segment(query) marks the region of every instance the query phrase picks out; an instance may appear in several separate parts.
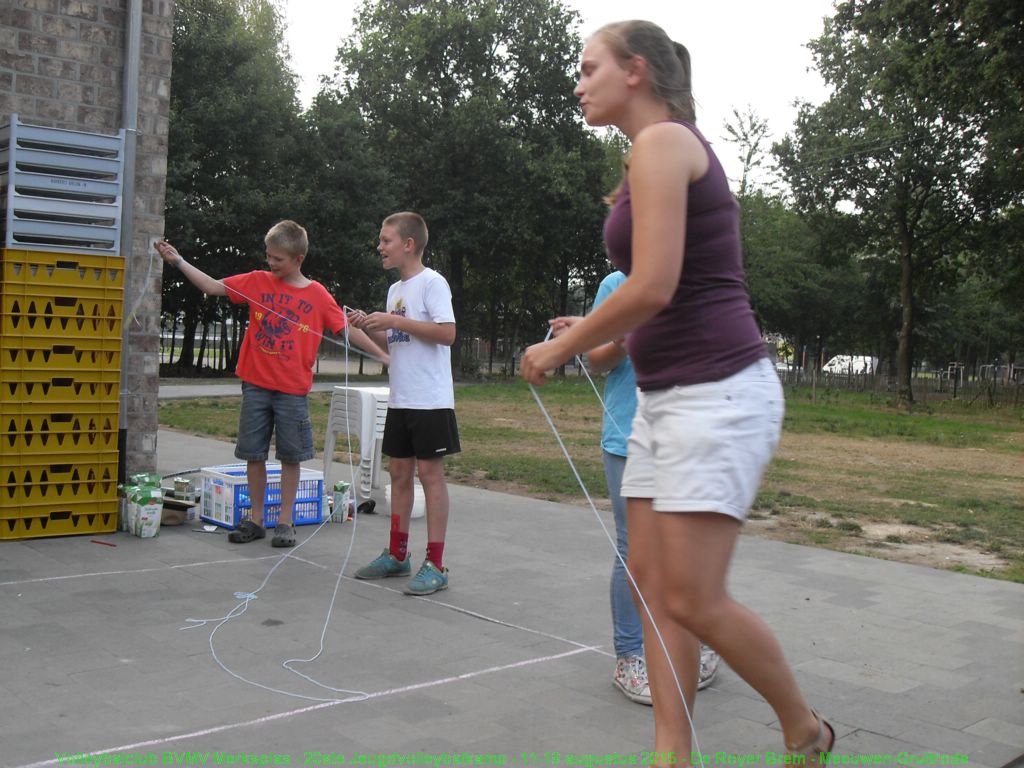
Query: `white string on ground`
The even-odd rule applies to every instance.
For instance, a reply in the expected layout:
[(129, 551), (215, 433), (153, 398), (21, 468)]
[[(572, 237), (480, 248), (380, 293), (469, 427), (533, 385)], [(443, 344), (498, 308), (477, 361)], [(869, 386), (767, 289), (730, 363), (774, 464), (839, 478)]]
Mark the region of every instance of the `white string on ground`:
[[(221, 627), (246, 612), (251, 601), (258, 599), (258, 594), (266, 585), (277, 568), (312, 540), (331, 519), (322, 506), (322, 521), (310, 536), (281, 556), (268, 572), (257, 589), (251, 592), (235, 591), (234, 597), (241, 601), (223, 617), (209, 619), (186, 618), (188, 625), (180, 629), (184, 630), (205, 626), (210, 623), (217, 622), (209, 635), (209, 645), (213, 659), (226, 673), (242, 682), (267, 691), (310, 701), (323, 702), (360, 701), (370, 696), (365, 692), (328, 685), (296, 669), (291, 665), (313, 663), (324, 653), (326, 635), (336, 601), (340, 585), (357, 537), (358, 507), (356, 503), (356, 510), (352, 517), (352, 534), (343, 559), (338, 571), (332, 595), (325, 614), (317, 651), (308, 658), (294, 658), (285, 660), (281, 665), (288, 671), (325, 690), (346, 695), (343, 699), (318, 697), (292, 691), (287, 691), (246, 678), (230, 669), (218, 656), (214, 639)], [(349, 408), (345, 412), (350, 474), (355, 481), (355, 469), (352, 463), (351, 425), (349, 421)], [(344, 333), (345, 362), (344, 384), (348, 391), (348, 356), (349, 342), (348, 323), (346, 322)], [(246, 300), (289, 322), (296, 321), (251, 299), (238, 291), (234, 291)], [(357, 502), (359, 498), (354, 481), (351, 485), (353, 496)], [(310, 331), (319, 335), (321, 339), (328, 338), (322, 333)], [(347, 511), (343, 509), (340, 513), (343, 521)], [(332, 461), (334, 457), (325, 457), (325, 461)]]
[[(348, 703), (346, 698), (308, 705), (295, 709), (238, 722), (213, 726), (189, 732), (170, 735), (138, 742), (103, 748), (74, 756), (84, 758), (116, 753), (125, 753), (149, 747), (160, 746), (248, 727), (262, 727), (270, 723)], [(536, 657), (409, 685), (372, 692), (366, 698), (373, 699), (386, 697), (463, 681), (479, 677), (571, 657), (597, 649), (593, 646), (583, 646), (560, 653)], [(16, 768), (44, 768), (68, 763), (67, 758), (59, 757), (11, 767)], [(98, 765), (101, 761), (92, 761)]]

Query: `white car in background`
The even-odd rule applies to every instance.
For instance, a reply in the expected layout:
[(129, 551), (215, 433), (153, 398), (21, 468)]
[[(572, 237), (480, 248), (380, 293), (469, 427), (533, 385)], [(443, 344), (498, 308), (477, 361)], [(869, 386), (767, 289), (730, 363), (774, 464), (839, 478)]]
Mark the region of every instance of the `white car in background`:
[(823, 372), (831, 374), (870, 374), (875, 372), (877, 365), (877, 358), (869, 356), (847, 355), (835, 355), (822, 368)]

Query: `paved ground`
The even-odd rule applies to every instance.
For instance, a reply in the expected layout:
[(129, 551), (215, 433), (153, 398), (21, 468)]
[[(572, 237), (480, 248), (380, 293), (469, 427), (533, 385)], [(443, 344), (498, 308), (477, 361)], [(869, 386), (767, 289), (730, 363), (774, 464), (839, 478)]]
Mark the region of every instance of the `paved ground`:
[[(358, 755), (431, 754), (495, 755), (515, 765), (549, 766), (595, 755), (642, 758), (652, 739), (651, 711), (628, 701), (613, 688), (607, 589), (612, 549), (591, 510), (455, 486), (447, 558), (453, 587), (431, 599), (400, 595), (401, 580), (367, 584), (337, 575), (351, 547), (345, 575), (377, 553), (387, 540), (387, 515), (363, 516), (358, 523), (299, 528), (300, 547), (283, 556), (264, 541), (239, 547), (187, 523), (146, 541), (123, 534), (0, 542), (0, 766), (56, 766), (59, 754), (103, 752), (95, 764), (218, 764), (255, 764), (234, 756), (288, 756), (291, 765), (314, 764), (316, 752), (358, 761)], [(812, 704), (836, 723), (841, 755), (908, 755), (935, 765), (945, 756), (965, 755), (971, 766), (1001, 767), (1024, 753), (1024, 586), (743, 536), (732, 574), (731, 588), (775, 628)], [(767, 765), (782, 743), (773, 712), (727, 668), (712, 687), (698, 696), (696, 730), (709, 765)], [(231, 444), (161, 431), (158, 466), (162, 474), (231, 461)], [(329, 688), (317, 686), (282, 667), (284, 661), (314, 657), (323, 638), (323, 652), (315, 662), (292, 665)], [(411, 547), (420, 557), (426, 524), (415, 519)], [(244, 612), (225, 622), (221, 619), (246, 603), (234, 593), (257, 593)], [(219, 620), (188, 629), (190, 618)]]

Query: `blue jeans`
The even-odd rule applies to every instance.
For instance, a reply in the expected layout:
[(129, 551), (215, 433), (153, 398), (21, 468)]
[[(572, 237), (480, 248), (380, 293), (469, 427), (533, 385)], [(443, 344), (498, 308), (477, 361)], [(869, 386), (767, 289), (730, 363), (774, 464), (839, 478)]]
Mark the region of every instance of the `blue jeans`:
[(643, 655), (643, 634), (640, 616), (632, 595), (628, 578), (622, 562), (626, 559), (628, 550), (628, 534), (626, 520), (625, 500), (620, 493), (626, 458), (603, 451), (603, 461), (609, 496), (611, 500), (616, 530), (617, 550), (622, 559), (615, 557), (612, 571), (610, 591), (614, 649), (617, 657)]

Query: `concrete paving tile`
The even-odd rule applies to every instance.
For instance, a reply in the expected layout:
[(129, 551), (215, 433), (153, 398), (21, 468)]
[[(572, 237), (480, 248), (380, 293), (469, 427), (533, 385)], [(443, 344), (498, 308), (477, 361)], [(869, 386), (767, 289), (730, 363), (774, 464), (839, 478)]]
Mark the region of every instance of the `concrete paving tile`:
[(714, 708), (731, 718), (746, 720), (768, 726), (778, 721), (775, 714), (769, 705), (753, 693), (753, 697), (733, 694), (727, 695), (716, 695), (717, 680), (711, 687), (699, 692), (695, 707), (699, 712), (708, 707)]
[(391, 713), (391, 701), (386, 703), (380, 702), (364, 705), (371, 708), (377, 714), (374, 718), (361, 722), (356, 732), (348, 735), (352, 740), (352, 746), (372, 753), (397, 749), (409, 729), (407, 721), (402, 718)]
[(901, 733), (919, 724), (912, 714), (908, 714), (899, 704), (899, 697), (877, 696), (872, 691), (870, 697), (855, 694), (848, 691), (842, 701), (832, 702), (830, 710), (820, 712), (836, 728), (837, 736), (843, 736), (858, 731), (865, 731), (894, 739)]
[(705, 765), (736, 765), (755, 766), (765, 763), (765, 752), (782, 752), (784, 747), (781, 731), (759, 723), (736, 717), (716, 721), (712, 724), (704, 724), (698, 717), (696, 721), (698, 740), (694, 747), (703, 758)]
[(955, 690), (971, 684), (976, 679), (975, 675), (970, 674), (970, 670), (964, 670), (960, 672), (952, 672), (923, 664), (918, 664), (899, 659), (886, 659), (875, 656), (872, 664), (865, 664), (863, 668), (868, 671), (879, 674), (892, 675), (920, 683), (926, 683), (941, 688)]
[(879, 671), (863, 666), (857, 666), (829, 659), (816, 659), (799, 664), (794, 667), (798, 671), (832, 679), (838, 681), (857, 685), (888, 693), (903, 693), (917, 687), (918, 683), (912, 680), (883, 674)]
[(83, 687), (88, 690), (109, 692), (114, 696), (118, 690), (140, 689), (143, 685), (143, 676), (138, 664), (119, 663), (115, 666), (77, 672), (69, 672), (68, 676), (74, 685)]
[[(268, 547), (229, 547), (223, 535), (196, 534), (182, 526), (145, 541), (121, 534), (109, 537), (117, 549), (72, 539), (4, 542), (0, 583), (0, 692), (40, 712), (36, 722), (19, 721), (18, 751), (0, 750), (0, 765), (17, 766), (52, 758), (56, 732), (73, 748), (155, 742), (162, 749), (361, 749), (375, 753), (420, 745), (513, 753), (547, 747), (556, 751), (642, 750), (654, 742), (650, 710), (629, 702), (612, 686), (607, 588), (610, 548), (589, 510), (453, 486), (449, 555), (454, 584), (436, 600), (415, 600), (396, 593), (402, 579), (376, 584), (343, 579), (327, 633), (325, 654), (309, 670), (324, 683), (370, 691), (371, 701), (311, 709), (309, 702), (241, 684), (219, 668), (210, 656), (208, 627), (179, 632), (187, 617), (220, 617), (235, 604), (232, 591), (257, 588), (280, 556)], [(953, 738), (961, 731), (988, 749), (1012, 747), (999, 740), (1018, 727), (1024, 632), (1021, 586), (741, 536), (730, 579), (734, 592), (775, 628), (808, 700), (840, 726), (840, 746), (927, 748), (896, 736)], [(343, 554), (357, 527), (330, 525), (313, 537), (301, 528), (302, 549), (276, 570), (247, 615), (217, 631), (214, 645), (231, 666), (261, 681), (331, 696), (279, 667), (284, 658), (315, 652)], [(697, 698), (697, 729), (729, 750), (782, 748), (772, 711), (728, 669)], [(362, 519), (348, 572), (379, 551), (387, 537), (387, 514)], [(25, 631), (72, 638), (21, 666), (19, 657)], [(196, 455), (195, 437), (161, 435), (161, 453), (176, 441), (178, 453), (161, 466), (180, 469), (182, 456)], [(62, 700), (74, 705), (75, 723), (51, 714)], [(414, 554), (421, 550), (425, 526), (414, 527)], [(559, 658), (579, 645), (604, 646)], [(230, 456), (231, 444), (217, 443), (215, 454)]]
[(898, 738), (918, 746), (918, 752), (928, 751), (943, 754), (966, 754), (972, 763), (976, 760), (997, 765), (1003, 765), (1019, 754), (1022, 745), (1014, 745), (999, 743), (999, 739), (993, 739), (990, 734), (973, 735), (969, 729), (952, 729), (925, 723), (920, 723), (899, 734)]
[(956, 730), (962, 730), (988, 717), (1003, 717), (1020, 710), (1020, 687), (1016, 685), (991, 686), (979, 683), (959, 689), (954, 696), (947, 690), (923, 684), (913, 695), (904, 699), (902, 710), (904, 714), (917, 720)]
[(987, 718), (964, 729), (965, 732), (1010, 745), (1019, 748), (1024, 748), (1024, 726), (998, 718)]

